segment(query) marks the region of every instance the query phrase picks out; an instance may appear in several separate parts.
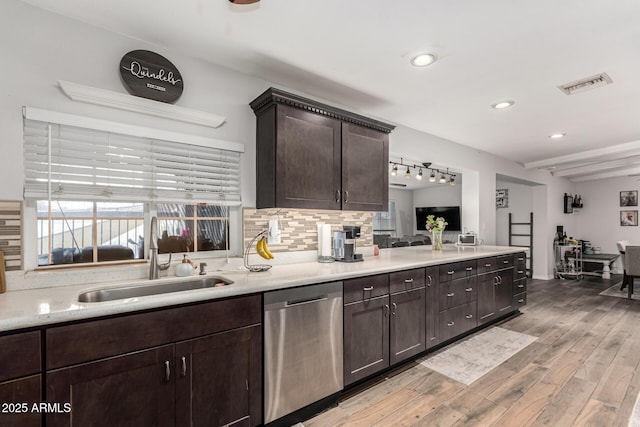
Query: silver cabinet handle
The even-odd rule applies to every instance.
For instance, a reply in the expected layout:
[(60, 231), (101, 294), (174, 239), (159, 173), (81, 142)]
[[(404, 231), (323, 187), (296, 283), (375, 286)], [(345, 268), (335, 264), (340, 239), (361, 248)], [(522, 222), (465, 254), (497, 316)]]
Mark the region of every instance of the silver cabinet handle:
[(384, 307), (386, 312), (385, 317), (389, 317), (389, 315), (390, 309), (388, 304), (385, 304)]
[(363, 290), (364, 291), (372, 291), (374, 288), (374, 286), (366, 286), (368, 287), (364, 287)]
[(395, 315), (396, 315), (396, 311), (397, 305), (396, 303), (392, 303), (392, 308), (393, 306), (392, 313), (390, 314)]
[(414, 279), (412, 278), (408, 279), (406, 279), (403, 281), (407, 284), (415, 282), (414, 281)]
[(474, 269), (472, 267), (468, 267), (467, 266), (466, 271), (471, 271)]
[(181, 376), (184, 377), (186, 376), (187, 366), (186, 362), (186, 358), (184, 355), (181, 359)]
[(341, 196), (341, 192), (340, 190), (336, 190), (336, 197), (335, 202), (338, 203), (340, 202)]
[(525, 271), (519, 270), (518, 269), (518, 274), (523, 274), (524, 272)]
[(485, 267), (487, 267), (487, 268), (492, 266), (492, 264), (488, 263), (487, 264), (486, 262)]
[(498, 283), (501, 284), (502, 284), (502, 278), (499, 274), (498, 279)]
[(493, 280), (495, 286), (497, 286), (499, 284), (498, 279), (498, 278), (496, 275)]
[(503, 260), (503, 264), (507, 264), (510, 262), (507, 260)]
[(524, 288), (524, 285), (520, 284), (521, 285), (517, 285), (518, 288)]
[(347, 203), (349, 202), (349, 193), (348, 191), (344, 191), (344, 202)]
[(448, 326), (450, 327), (455, 325), (455, 322), (451, 321), (453, 322), (448, 322), (447, 325)]
[(430, 287), (431, 287), (432, 283), (432, 277), (431, 275), (427, 275), (428, 281), (427, 286)]
[(519, 298), (518, 303), (523, 303), (524, 301), (524, 299), (520, 299)]
[(454, 271), (448, 271), (447, 273), (448, 275), (452, 275), (456, 272)]
[(168, 382), (170, 381), (171, 373), (170, 367), (170, 363), (169, 361), (165, 361), (165, 381)]
[(447, 297), (452, 297), (456, 294), (454, 293), (449, 293), (448, 292)]
[(468, 292), (472, 292), (473, 290), (473, 288), (466, 288), (465, 291)]
[(474, 317), (473, 316), (472, 314), (469, 314), (465, 316), (466, 319), (470, 319)]

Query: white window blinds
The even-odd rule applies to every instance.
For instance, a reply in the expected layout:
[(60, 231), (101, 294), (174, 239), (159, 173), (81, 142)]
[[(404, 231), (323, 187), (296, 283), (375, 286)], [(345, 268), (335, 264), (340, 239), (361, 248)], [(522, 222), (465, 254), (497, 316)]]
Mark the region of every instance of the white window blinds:
[[(174, 135), (181, 139), (189, 139), (183, 135), (165, 132), (167, 139), (158, 139), (164, 133), (157, 130), (112, 123), (119, 132), (108, 131), (110, 122), (54, 113), (51, 117), (61, 123), (33, 119), (29, 116), (43, 117), (39, 114), (28, 115), (29, 110), (25, 108), (24, 133), (24, 199), (143, 201), (190, 203), (204, 202), (225, 205), (240, 205), (240, 159), (242, 144), (228, 143), (230, 150), (224, 147), (225, 141), (211, 140), (215, 146), (207, 146), (207, 139), (194, 137), (195, 144), (168, 139)], [(152, 138), (144, 137), (145, 133), (156, 137)]]

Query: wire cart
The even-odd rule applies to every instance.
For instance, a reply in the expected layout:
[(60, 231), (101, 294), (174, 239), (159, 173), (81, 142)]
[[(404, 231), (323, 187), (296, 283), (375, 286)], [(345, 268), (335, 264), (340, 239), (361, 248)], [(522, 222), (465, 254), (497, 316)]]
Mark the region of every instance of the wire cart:
[(554, 243), (554, 259), (555, 263), (554, 274), (555, 278), (565, 279), (570, 278), (578, 280), (583, 277), (583, 268), (582, 245), (581, 243), (573, 244), (566, 244), (556, 241)]

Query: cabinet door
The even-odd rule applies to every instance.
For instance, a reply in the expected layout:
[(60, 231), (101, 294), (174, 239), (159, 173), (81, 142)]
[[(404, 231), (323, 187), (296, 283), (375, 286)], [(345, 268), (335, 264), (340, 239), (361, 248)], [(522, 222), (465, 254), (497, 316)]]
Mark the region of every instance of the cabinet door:
[(426, 293), (425, 297), (426, 307), (425, 319), (426, 329), (426, 348), (430, 348), (440, 343), (439, 332), (439, 284), (438, 267), (430, 267), (426, 269)]
[(40, 414), (31, 410), (33, 404), (39, 404), (41, 401), (41, 374), (0, 383), (0, 403), (7, 406), (2, 408), (2, 412), (0, 412), (0, 426), (15, 426), (17, 427), (28, 426), (40, 427), (42, 423)]
[(262, 421), (261, 405), (262, 387), (262, 348), (261, 327), (257, 325), (213, 335), (176, 344), (176, 426), (260, 425)]
[(390, 296), (391, 308), (390, 337), (390, 364), (392, 365), (424, 351), (426, 349), (425, 340), (425, 288), (398, 293)]
[(388, 188), (389, 162), (388, 149), (389, 139), (388, 134), (348, 123), (342, 123), (342, 181), (343, 201), (342, 208), (346, 210), (375, 211), (388, 211)]
[[(276, 183), (275, 195), (277, 207), (322, 209), (341, 209), (341, 124), (338, 120), (281, 105), (277, 105), (277, 130), (275, 179)], [(257, 188), (261, 191), (260, 181)], [(272, 184), (265, 181), (264, 185)]]
[(504, 270), (501, 270), (496, 273), (498, 277), (498, 284), (496, 287), (496, 310), (498, 316), (513, 311), (513, 293), (512, 289), (513, 283), (513, 268), (509, 268)]
[(389, 366), (389, 296), (383, 296), (344, 306), (344, 382), (345, 386), (377, 372)]
[(157, 348), (47, 372), (47, 383), (46, 398), (48, 402), (71, 404), (71, 413), (51, 413), (46, 416), (47, 426), (109, 426), (120, 425), (143, 426), (173, 426), (175, 422), (175, 387), (174, 378), (176, 371), (174, 364), (174, 345), (170, 345)]
[(485, 323), (495, 318), (496, 312), (495, 294), (498, 281), (496, 273), (489, 273), (487, 274), (482, 274), (478, 276), (478, 302), (477, 300), (478, 320), (480, 324)]

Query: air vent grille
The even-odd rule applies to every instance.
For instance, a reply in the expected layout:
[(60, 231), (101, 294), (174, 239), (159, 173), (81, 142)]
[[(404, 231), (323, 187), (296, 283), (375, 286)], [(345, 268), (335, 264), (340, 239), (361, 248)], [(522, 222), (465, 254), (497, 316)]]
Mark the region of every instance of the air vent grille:
[(571, 95), (577, 93), (582, 92), (600, 87), (613, 83), (611, 77), (606, 73), (600, 73), (600, 74), (582, 79), (559, 86), (557, 87), (561, 90), (567, 95)]

